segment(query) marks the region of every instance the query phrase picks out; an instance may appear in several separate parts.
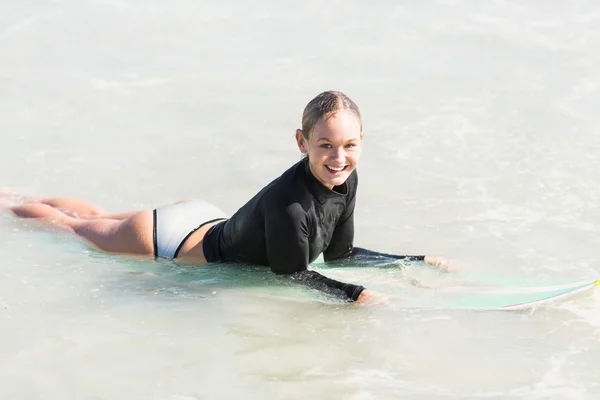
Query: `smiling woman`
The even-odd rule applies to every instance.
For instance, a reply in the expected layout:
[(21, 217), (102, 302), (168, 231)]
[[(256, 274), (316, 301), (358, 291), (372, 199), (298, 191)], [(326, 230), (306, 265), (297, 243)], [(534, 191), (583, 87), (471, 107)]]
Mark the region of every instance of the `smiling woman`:
[(274, 273), (289, 276), (294, 280), (353, 301), (365, 301), (376, 296), (362, 286), (336, 281), (308, 269), (308, 265), (322, 253), (325, 261), (382, 256), (409, 260), (421, 260), (442, 269), (448, 266), (434, 257), (383, 254), (354, 247), (354, 211), (358, 181), (356, 169), (362, 148), (363, 133), (361, 113), (355, 103), (342, 92), (328, 91), (320, 94), (308, 103), (303, 113), (302, 128), (296, 131), (297, 145), (305, 157), (264, 188), (229, 218), (220, 209), (201, 201), (186, 201), (149, 210), (110, 215), (97, 207), (77, 199), (64, 198), (42, 199), (19, 197), (11, 203), (5, 195), (5, 206), (17, 216), (25, 218), (36, 218), (45, 223), (68, 230), (80, 236), (100, 250), (113, 253), (161, 257), (199, 264), (222, 261), (255, 264), (269, 266)]
[(302, 129), (296, 130), (296, 138), (299, 148), (309, 159), (310, 170), (321, 183), (330, 189), (343, 184), (356, 167), (362, 149), (363, 127), (362, 117), (358, 107), (351, 99), (341, 92), (325, 92), (308, 103), (303, 114), (302, 123)]

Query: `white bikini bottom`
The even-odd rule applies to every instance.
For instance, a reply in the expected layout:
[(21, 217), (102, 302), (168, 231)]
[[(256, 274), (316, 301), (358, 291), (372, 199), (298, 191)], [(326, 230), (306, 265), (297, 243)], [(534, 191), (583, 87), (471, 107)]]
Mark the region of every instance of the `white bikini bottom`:
[(156, 208), (153, 212), (153, 225), (154, 257), (163, 257), (172, 259), (176, 258), (181, 248), (189, 236), (205, 224), (229, 218), (224, 212), (213, 205), (200, 200), (190, 200)]

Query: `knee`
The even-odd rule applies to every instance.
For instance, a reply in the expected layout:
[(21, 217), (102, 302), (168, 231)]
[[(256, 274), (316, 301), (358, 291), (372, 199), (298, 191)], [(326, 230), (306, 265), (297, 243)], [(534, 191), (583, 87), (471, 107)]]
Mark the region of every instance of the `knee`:
[(72, 230), (76, 220), (64, 214), (50, 206), (43, 204), (28, 204), (24, 205), (11, 206), (9, 209), (16, 217), (33, 219), (40, 222), (45, 225), (67, 230)]
[(22, 218), (41, 218), (45, 217), (56, 216), (56, 211), (50, 206), (43, 204), (27, 204), (21, 205), (9, 206), (8, 209), (16, 216)]

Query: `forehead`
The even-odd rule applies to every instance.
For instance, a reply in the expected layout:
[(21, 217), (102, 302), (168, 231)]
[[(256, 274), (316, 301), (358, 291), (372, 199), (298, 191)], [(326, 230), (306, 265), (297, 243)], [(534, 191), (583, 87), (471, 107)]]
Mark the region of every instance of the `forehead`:
[(345, 140), (360, 139), (361, 135), (361, 125), (359, 120), (355, 113), (350, 110), (339, 110), (330, 115), (326, 118), (322, 118), (315, 126), (312, 135), (315, 140), (323, 139), (334, 140)]

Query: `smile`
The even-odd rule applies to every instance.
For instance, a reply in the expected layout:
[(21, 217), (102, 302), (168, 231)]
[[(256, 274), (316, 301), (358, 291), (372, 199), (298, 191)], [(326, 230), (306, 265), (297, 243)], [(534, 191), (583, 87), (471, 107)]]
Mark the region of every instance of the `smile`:
[(336, 167), (330, 166), (326, 166), (327, 168), (328, 169), (334, 172), (340, 172), (346, 169), (347, 167), (348, 166)]

